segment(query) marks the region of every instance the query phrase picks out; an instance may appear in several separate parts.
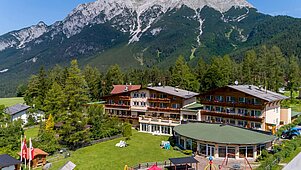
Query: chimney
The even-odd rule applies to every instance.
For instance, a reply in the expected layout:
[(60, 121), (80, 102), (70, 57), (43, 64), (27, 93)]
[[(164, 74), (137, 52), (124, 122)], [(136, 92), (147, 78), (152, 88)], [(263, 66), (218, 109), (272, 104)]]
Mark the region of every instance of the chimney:
[(249, 84), (249, 89), (252, 90), (252, 86), (250, 85)]

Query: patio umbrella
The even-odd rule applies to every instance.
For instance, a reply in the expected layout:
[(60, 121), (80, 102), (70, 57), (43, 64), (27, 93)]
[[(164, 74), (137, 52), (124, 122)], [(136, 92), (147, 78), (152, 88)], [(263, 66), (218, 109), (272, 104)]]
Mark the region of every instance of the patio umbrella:
[(147, 170), (162, 170), (162, 169), (158, 167), (155, 165), (154, 165)]
[(125, 164), (124, 170), (128, 170), (128, 166), (126, 165)]

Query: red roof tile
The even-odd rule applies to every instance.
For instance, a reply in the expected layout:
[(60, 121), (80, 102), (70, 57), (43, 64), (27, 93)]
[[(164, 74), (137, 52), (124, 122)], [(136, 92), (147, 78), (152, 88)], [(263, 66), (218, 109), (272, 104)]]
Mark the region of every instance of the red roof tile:
[(128, 90), (127, 91), (132, 91), (139, 90), (141, 87), (141, 85), (118, 85), (113, 85), (114, 88), (111, 92), (111, 94), (117, 94), (121, 93), (126, 92), (126, 86), (127, 86)]

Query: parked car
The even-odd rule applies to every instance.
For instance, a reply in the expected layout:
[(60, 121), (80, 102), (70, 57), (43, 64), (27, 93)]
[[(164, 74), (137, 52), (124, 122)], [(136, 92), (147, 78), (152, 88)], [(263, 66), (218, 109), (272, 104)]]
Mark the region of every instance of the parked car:
[(281, 135), (281, 138), (286, 139), (292, 139), (296, 138), (296, 137), (301, 135), (301, 126), (296, 126), (298, 127), (294, 127), (290, 129), (286, 130), (283, 131)]

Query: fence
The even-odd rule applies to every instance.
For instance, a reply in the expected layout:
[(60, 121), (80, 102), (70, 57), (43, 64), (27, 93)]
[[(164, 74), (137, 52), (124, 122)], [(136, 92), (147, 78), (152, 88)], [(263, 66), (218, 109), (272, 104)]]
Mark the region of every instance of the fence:
[(120, 138), (123, 136), (120, 134), (117, 135), (108, 137), (96, 140), (91, 141), (90, 144), (92, 145), (103, 142), (110, 140), (117, 139), (115, 138)]
[(171, 162), (168, 160), (161, 162), (153, 162), (141, 163), (137, 165), (130, 168), (130, 170), (136, 170), (149, 168), (154, 165), (165, 167), (166, 166), (170, 166)]

